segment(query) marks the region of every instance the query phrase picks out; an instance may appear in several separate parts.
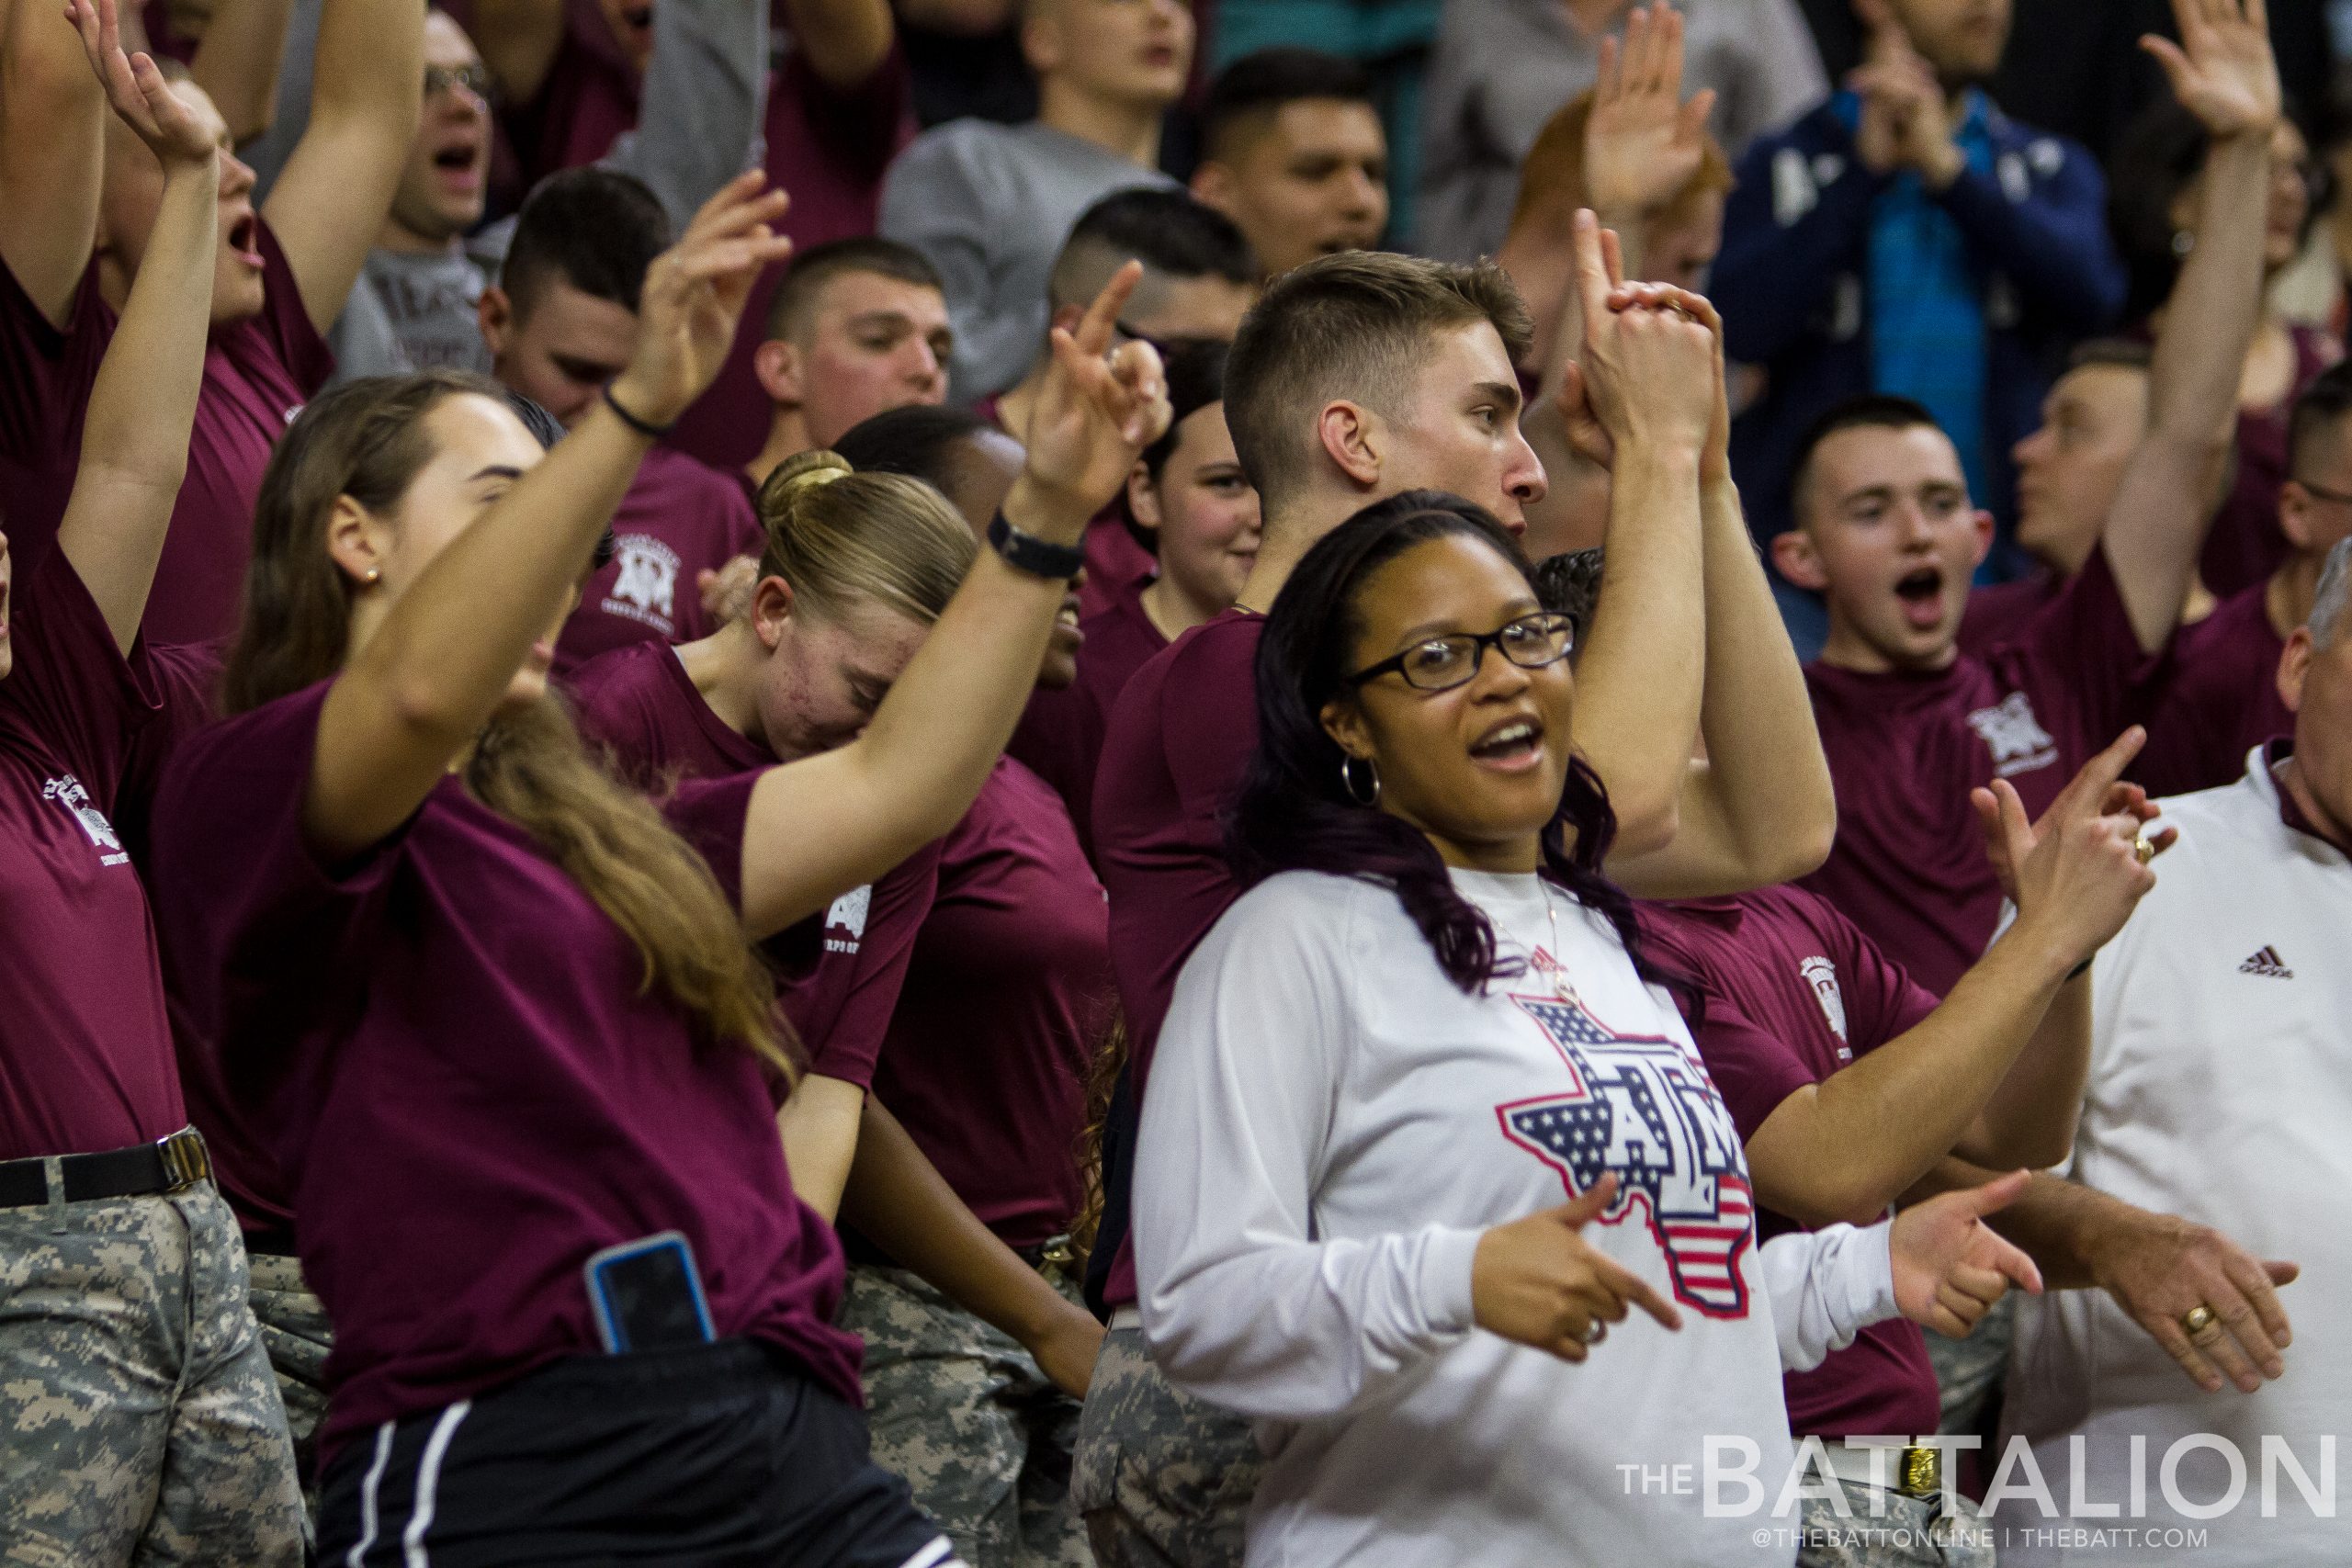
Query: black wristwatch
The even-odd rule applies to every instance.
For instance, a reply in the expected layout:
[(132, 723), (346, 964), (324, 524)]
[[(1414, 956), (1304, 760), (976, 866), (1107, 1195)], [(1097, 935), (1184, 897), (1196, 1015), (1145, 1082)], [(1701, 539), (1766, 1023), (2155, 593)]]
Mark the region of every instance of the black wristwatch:
[(1069, 580), (1083, 569), (1085, 557), (1082, 547), (1057, 544), (1014, 529), (1000, 510), (989, 526), (988, 542), (1010, 566), (1027, 574), (1048, 580)]

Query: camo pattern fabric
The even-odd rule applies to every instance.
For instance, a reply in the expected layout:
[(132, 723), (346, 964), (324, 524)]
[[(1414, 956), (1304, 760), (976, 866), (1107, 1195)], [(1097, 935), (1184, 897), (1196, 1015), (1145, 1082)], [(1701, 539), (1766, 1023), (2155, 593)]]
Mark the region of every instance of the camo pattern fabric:
[(1241, 1568), (1248, 1509), (1264, 1471), (1263, 1458), (1246, 1419), (1175, 1389), (1151, 1360), (1139, 1328), (1114, 1328), (1106, 1337), (1093, 1373), (1080, 1433), (1072, 1492), (1100, 1568)]
[(306, 1529), (286, 1418), (247, 1300), (247, 1264), (232, 1213), (209, 1183), (169, 1194), (0, 1209), (0, 1562), (25, 1568), (200, 1563), (269, 1568), (303, 1562)]
[(1806, 1495), (1800, 1502), (1803, 1534), (1795, 1568), (1994, 1568), (1996, 1559), (1991, 1532), (1978, 1510), (1964, 1496), (1953, 1495), (1951, 1514), (1942, 1514), (1936, 1500), (1911, 1497), (1840, 1478), (1838, 1483), (1845, 1496), (1847, 1512), (1842, 1516), (1826, 1497)]
[(2015, 1325), (2018, 1292), (2010, 1292), (1986, 1312), (1970, 1335), (1956, 1340), (1929, 1329), (1923, 1332), (1927, 1348), (1940, 1388), (1941, 1433), (1961, 1434), (1984, 1431), (1987, 1404), (2005, 1381)]
[(251, 1305), (286, 1414), (309, 1513), (316, 1518), (316, 1435), (327, 1408), (323, 1367), (332, 1347), (332, 1329), (322, 1303), (309, 1290), (296, 1258), (254, 1253), (249, 1258)]
[(1021, 1344), (983, 1322), (910, 1271), (861, 1264), (852, 1268), (837, 1324), (865, 1338), (862, 1373), (873, 1461), (909, 1482), (916, 1506), (939, 1525), (971, 1568), (1092, 1568), (1082, 1529), (1070, 1507), (1068, 1483), (1080, 1407), (1053, 1384)]

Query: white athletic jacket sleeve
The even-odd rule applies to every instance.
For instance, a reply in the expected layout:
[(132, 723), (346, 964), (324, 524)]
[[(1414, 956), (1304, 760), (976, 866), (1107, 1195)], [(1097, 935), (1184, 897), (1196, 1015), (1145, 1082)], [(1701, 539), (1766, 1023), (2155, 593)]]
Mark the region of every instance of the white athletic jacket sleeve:
[(1232, 922), (1214, 932), (1184, 970), (1152, 1070), (1140, 1135), (1135, 1224), (1145, 1330), (1153, 1353), (1174, 1382), (1245, 1416), (1296, 1420), (1343, 1415), (1379, 1393), (1388, 1381), (1472, 1330), (1471, 1269), (1480, 1230), (1433, 1225), (1369, 1240), (1317, 1239), (1309, 1208), (1341, 1082), (1349, 1036), (1348, 989), (1337, 970), (1346, 942), (1324, 921), (1249, 921), (1246, 940), (1234, 942)]
[(1766, 1243), (1758, 1254), (1762, 1281), (1771, 1307), (1783, 1371), (1807, 1371), (1818, 1366), (1831, 1352), (1849, 1347), (1864, 1326), (1899, 1315), (1894, 1297), (1890, 1246), (1891, 1220), (1860, 1229), (1841, 1223), (1809, 1233), (1789, 1233)]

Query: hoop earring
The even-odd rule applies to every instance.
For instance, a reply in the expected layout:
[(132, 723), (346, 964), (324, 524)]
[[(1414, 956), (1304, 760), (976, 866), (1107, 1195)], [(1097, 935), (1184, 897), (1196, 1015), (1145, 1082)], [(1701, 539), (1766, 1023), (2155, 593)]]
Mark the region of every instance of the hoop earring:
[(1343, 753), (1341, 773), (1343, 789), (1349, 797), (1358, 805), (1368, 807), (1377, 807), (1381, 795), (1381, 784), (1375, 762), (1369, 759), (1362, 760), (1370, 775), (1370, 792), (1368, 799), (1358, 788), (1353, 769), (1359, 760)]

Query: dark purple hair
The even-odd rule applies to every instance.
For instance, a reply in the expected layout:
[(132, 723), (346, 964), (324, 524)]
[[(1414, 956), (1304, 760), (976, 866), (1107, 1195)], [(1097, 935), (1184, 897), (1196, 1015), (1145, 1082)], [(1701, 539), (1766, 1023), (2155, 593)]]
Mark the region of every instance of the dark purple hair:
[[(1356, 802), (1342, 784), (1343, 752), (1321, 725), (1321, 709), (1342, 690), (1363, 627), (1358, 604), (1363, 587), (1379, 569), (1421, 543), (1458, 536), (1483, 542), (1532, 582), (1532, 570), (1513, 537), (1482, 507), (1443, 492), (1416, 490), (1374, 503), (1317, 543), (1290, 575), (1272, 609), (1259, 644), (1254, 674), (1261, 739), (1227, 830), (1227, 853), (1238, 879), (1250, 886), (1285, 870), (1314, 871), (1361, 879), (1393, 890), (1453, 985), (1475, 995), (1493, 978), (1519, 974), (1523, 962), (1498, 958), (1493, 928), (1483, 911), (1458, 893), (1434, 844), (1403, 819)], [(1572, 755), (1558, 812), (1542, 833), (1543, 874), (1607, 919), (1643, 976), (1674, 986), (1677, 977), (1655, 972), (1643, 957), (1632, 901), (1600, 869), (1616, 828), (1601, 780), (1583, 759)]]

